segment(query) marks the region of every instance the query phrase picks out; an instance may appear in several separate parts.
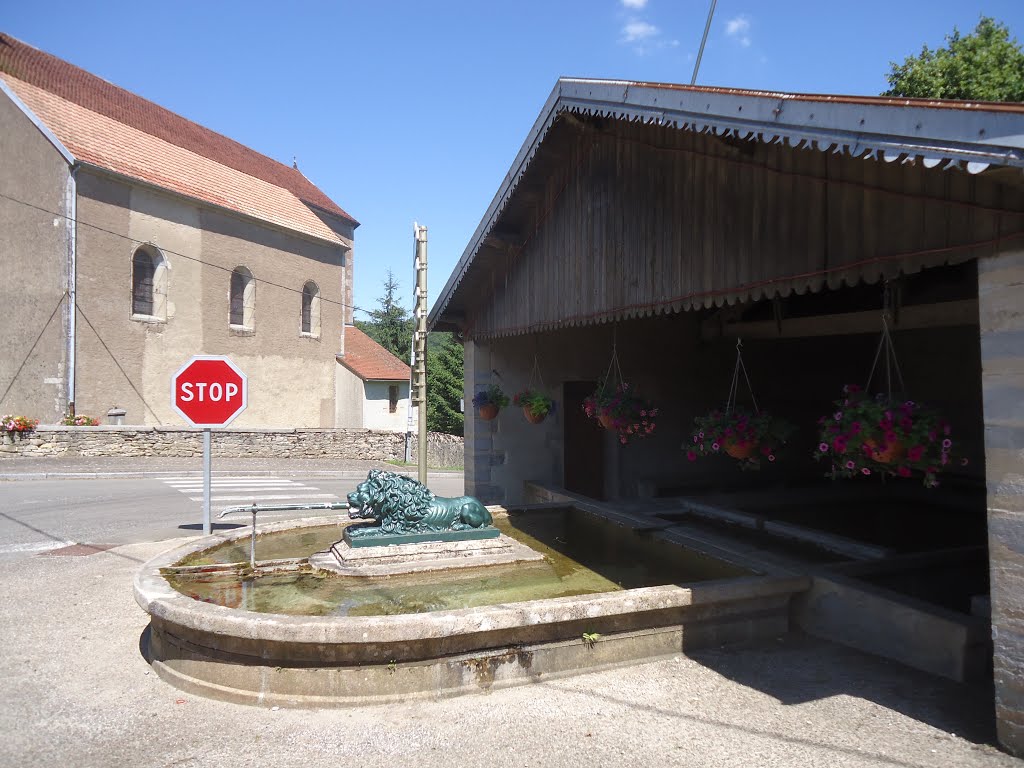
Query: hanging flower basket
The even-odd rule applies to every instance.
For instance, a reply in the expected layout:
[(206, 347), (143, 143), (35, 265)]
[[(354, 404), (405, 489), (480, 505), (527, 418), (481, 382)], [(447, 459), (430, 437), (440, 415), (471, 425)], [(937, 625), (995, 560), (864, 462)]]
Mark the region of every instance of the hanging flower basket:
[(591, 396), (584, 399), (583, 408), (587, 416), (596, 419), (602, 427), (616, 433), (621, 444), (627, 444), (630, 440), (648, 436), (654, 432), (658, 409), (634, 392), (629, 384), (623, 383), (616, 386), (609, 386), (603, 381)]
[(522, 408), (524, 416), (530, 424), (539, 424), (550, 414), (554, 413), (556, 406), (554, 400), (541, 392), (533, 389), (526, 389), (516, 394), (513, 398), (513, 405)]
[(754, 412), (735, 408), (730, 411), (715, 411), (695, 419), (695, 428), (691, 434), (691, 443), (687, 450), (687, 457), (691, 462), (702, 456), (726, 454), (739, 461), (743, 469), (758, 469), (762, 458), (773, 463), (776, 459), (776, 450), (785, 442), (794, 429), (792, 425), (763, 411)]
[(500, 409), (509, 405), (509, 398), (504, 393), (499, 386), (491, 384), (487, 389), (477, 393), (473, 398), (472, 403), (478, 410), (478, 414), (481, 419), (487, 421), (493, 420), (498, 414)]
[(966, 458), (954, 459), (950, 425), (934, 410), (912, 400), (897, 400), (883, 394), (871, 397), (855, 384), (844, 386), (844, 396), (834, 402), (834, 412), (819, 419), (819, 442), (815, 458), (832, 462), (828, 477), (849, 477), (879, 474), (900, 477), (921, 476), (926, 487), (938, 486), (937, 475), (957, 464), (962, 466), (968, 463)]

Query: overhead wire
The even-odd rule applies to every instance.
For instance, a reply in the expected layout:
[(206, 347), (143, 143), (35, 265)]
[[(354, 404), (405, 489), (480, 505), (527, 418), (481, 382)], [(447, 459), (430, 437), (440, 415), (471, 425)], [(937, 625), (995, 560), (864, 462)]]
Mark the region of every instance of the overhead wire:
[[(72, 217), (58, 211), (53, 211), (35, 204), (0, 192), (0, 198), (37, 210), (43, 213), (61, 218), (128, 241), (138, 245), (151, 245), (153, 244), (103, 227), (78, 218)], [(217, 269), (230, 274), (233, 270), (228, 267), (206, 261), (198, 257), (185, 254), (160, 246), (160, 252), (188, 260), (210, 268)], [(326, 298), (320, 296), (321, 303), (330, 304), (350, 309), (367, 314), (371, 314), (372, 310), (368, 310), (353, 304)], [(302, 290), (283, 285), (272, 281), (257, 278), (257, 282), (261, 285), (268, 285), (297, 294), (301, 294)]]

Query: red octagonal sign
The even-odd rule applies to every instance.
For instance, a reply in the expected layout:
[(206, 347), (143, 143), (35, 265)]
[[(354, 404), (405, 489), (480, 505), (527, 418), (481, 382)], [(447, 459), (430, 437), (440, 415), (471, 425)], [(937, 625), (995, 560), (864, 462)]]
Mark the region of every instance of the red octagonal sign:
[(172, 405), (176, 411), (195, 427), (225, 427), (247, 407), (247, 377), (225, 356), (195, 356), (174, 375), (171, 383)]

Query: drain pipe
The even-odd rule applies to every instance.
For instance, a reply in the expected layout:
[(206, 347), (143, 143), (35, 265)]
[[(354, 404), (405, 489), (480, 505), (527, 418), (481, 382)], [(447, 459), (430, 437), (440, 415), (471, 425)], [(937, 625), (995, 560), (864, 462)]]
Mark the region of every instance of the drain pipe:
[(300, 504), (258, 505), (254, 503), (250, 505), (239, 505), (226, 508), (218, 514), (218, 519), (223, 519), (226, 515), (241, 512), (250, 512), (252, 516), (250, 552), (250, 566), (255, 570), (256, 525), (258, 512), (279, 511), (328, 510), (337, 510), (348, 509), (350, 505), (346, 502), (318, 502), (320, 503)]
[(68, 298), (69, 302), (68, 313), (66, 348), (67, 371), (66, 411), (68, 415), (75, 416), (76, 382), (76, 371), (77, 269), (76, 259), (77, 243), (77, 185), (76, 174), (80, 167), (76, 162), (71, 166), (66, 187), (66, 207), (69, 214), (67, 218), (68, 256)]

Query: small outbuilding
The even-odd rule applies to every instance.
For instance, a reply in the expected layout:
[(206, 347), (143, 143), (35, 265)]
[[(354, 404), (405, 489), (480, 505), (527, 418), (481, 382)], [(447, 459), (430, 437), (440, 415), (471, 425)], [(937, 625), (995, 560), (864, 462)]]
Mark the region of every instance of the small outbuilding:
[[(1024, 753), (1024, 630), (1019, 621), (1024, 601), (1024, 286), (1024, 105), (777, 93), (635, 82), (563, 79), (558, 82), (430, 313), (431, 330), (454, 330), (465, 342), (465, 399), (495, 383), (508, 394), (540, 385), (559, 403), (554, 415), (535, 425), (510, 408), (491, 421), (466, 418), (466, 489), (488, 502), (520, 503), (538, 486), (612, 503), (744, 494), (763, 508), (813, 489), (819, 521), (860, 497), (862, 516), (850, 535), (865, 535), (867, 515), (887, 531), (883, 539), (908, 554), (969, 547), (982, 566), (958, 582), (983, 604), (990, 578), (997, 716), (1002, 744)], [(958, 448), (956, 465), (942, 466), (940, 487), (924, 488), (920, 477), (825, 479), (830, 462), (817, 459), (821, 418), (829, 419), (846, 384), (875, 388), (938, 408)], [(783, 417), (797, 428), (784, 449), (755, 472), (738, 472), (737, 462), (714, 456), (691, 461), (694, 419), (729, 402), (731, 395)], [(628, 384), (655, 408), (654, 429), (640, 436), (603, 429), (583, 408), (602, 380)]]

